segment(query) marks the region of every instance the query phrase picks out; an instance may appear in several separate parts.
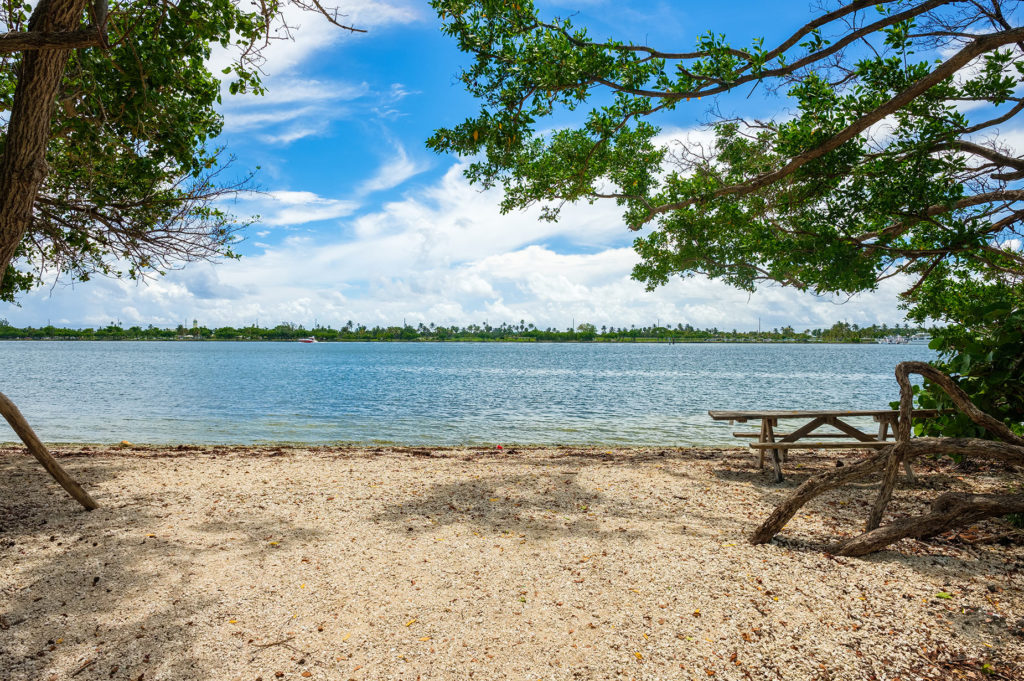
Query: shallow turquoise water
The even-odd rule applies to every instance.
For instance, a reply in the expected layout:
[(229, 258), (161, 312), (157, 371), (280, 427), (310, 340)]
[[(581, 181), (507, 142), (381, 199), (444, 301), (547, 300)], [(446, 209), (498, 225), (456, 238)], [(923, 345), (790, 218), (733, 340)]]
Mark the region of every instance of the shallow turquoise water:
[[(0, 389), (15, 401), (43, 439), (51, 442), (226, 443), (291, 442), (387, 442), (409, 444), (558, 443), (693, 445), (737, 443), (728, 424), (711, 422), (707, 409), (879, 409), (899, 396), (892, 369), (901, 360), (931, 360), (935, 353), (922, 345), (652, 344), (383, 343), (67, 342), (0, 342)], [(0, 441), (14, 440), (13, 431), (2, 430)]]

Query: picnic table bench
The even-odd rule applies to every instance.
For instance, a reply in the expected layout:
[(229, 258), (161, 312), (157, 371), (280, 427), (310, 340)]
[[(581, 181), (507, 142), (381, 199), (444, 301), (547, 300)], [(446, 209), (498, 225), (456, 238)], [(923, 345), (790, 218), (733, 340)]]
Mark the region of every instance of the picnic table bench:
[[(761, 420), (760, 432), (734, 432), (733, 436), (741, 438), (757, 438), (749, 446), (760, 454), (759, 467), (763, 470), (765, 450), (771, 451), (776, 483), (782, 481), (781, 462), (786, 460), (788, 449), (876, 449), (894, 444), (888, 438), (890, 434), (895, 435), (899, 417), (898, 410), (853, 410), (789, 411), (785, 410), (739, 411), (711, 410), (707, 413), (714, 420), (744, 423), (750, 420)], [(851, 417), (871, 417), (878, 425), (877, 433), (868, 433), (845, 421)], [(781, 419), (804, 421), (789, 432), (775, 432)], [(915, 418), (928, 418), (938, 414), (941, 410), (914, 410), (911, 415)], [(814, 432), (824, 426), (830, 426), (840, 432)], [(914, 479), (909, 464), (905, 466), (908, 478)], [(814, 437), (814, 441), (800, 441)]]

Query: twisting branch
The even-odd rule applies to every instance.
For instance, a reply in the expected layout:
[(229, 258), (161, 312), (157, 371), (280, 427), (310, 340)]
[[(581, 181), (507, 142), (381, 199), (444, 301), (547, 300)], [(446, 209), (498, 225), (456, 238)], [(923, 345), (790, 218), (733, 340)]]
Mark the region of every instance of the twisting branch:
[(341, 22), (341, 18), (346, 15), (341, 14), (339, 9), (335, 7), (329, 7), (325, 5), (319, 0), (291, 0), (295, 6), (308, 10), (317, 12), (327, 19), (330, 23), (339, 28), (355, 33), (366, 33), (366, 29), (359, 29)]
[[(1024, 39), (1024, 26), (988, 35), (974, 40), (935, 69), (883, 104), (860, 118), (816, 147), (804, 151), (790, 159), (783, 167), (756, 177), (746, 182), (720, 188), (713, 193), (713, 197), (744, 196), (783, 179), (808, 163), (838, 148), (883, 119), (901, 109), (928, 90), (952, 75), (977, 57), (998, 47)], [(642, 221), (646, 223), (659, 214), (681, 209), (699, 202), (694, 198), (683, 201), (663, 204), (649, 211)]]
[[(774, 509), (772, 513), (750, 536), (751, 543), (757, 544), (769, 542), (804, 505), (823, 493), (856, 481), (883, 470), (888, 474), (904, 462), (911, 462), (922, 455), (951, 455), (958, 454), (1019, 465), (1024, 463), (1024, 438), (1015, 434), (1001, 422), (977, 408), (963, 390), (948, 376), (931, 365), (921, 362), (904, 362), (897, 365), (896, 376), (900, 384), (901, 398), (896, 442), (862, 461), (835, 471), (811, 477)], [(939, 385), (950, 397), (956, 406), (974, 422), (1002, 440), (1002, 442), (972, 438), (910, 438), (912, 395), (909, 374), (918, 374)], [(868, 522), (868, 532), (840, 545), (835, 551), (845, 555), (864, 555), (867, 546), (873, 551), (906, 536), (924, 536), (922, 528), (945, 526), (950, 505), (944, 502), (933, 507), (935, 517), (919, 522), (907, 522), (899, 526), (905, 535), (893, 529), (878, 528), (878, 522), (892, 493), (892, 486), (884, 481)], [(974, 500), (967, 504), (972, 513), (1003, 514), (996, 511), (1006, 506), (998, 502), (991, 503)]]

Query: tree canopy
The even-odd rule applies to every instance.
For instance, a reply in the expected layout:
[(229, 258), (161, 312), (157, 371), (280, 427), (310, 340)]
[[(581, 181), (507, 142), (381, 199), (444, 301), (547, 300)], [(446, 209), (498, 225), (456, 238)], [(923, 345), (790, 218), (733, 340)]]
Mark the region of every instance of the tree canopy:
[[(226, 0), (174, 0), (156, 3), (116, 0), (107, 8), (106, 0), (42, 0), (33, 7), (13, 0), (0, 0), (0, 300), (13, 301), (17, 294), (41, 283), (47, 273), (61, 272), (83, 281), (95, 273), (138, 278), (164, 271), (177, 262), (231, 255), (235, 232), (244, 224), (217, 207), (216, 201), (250, 187), (250, 171), (235, 172), (225, 151), (214, 143), (224, 121), (215, 106), (221, 101), (221, 78), (229, 80), (229, 93), (262, 92), (260, 76), (264, 49), (272, 40), (290, 38), (290, 28), (282, 18), (283, 0), (248, 4)], [(317, 12), (346, 30), (337, 12), (315, 0), (290, 0), (291, 4)], [(211, 73), (209, 65), (214, 48), (231, 57), (222, 73)]]
[[(480, 111), (457, 126), (438, 130), (428, 143), (434, 149), (469, 156), (468, 177), (486, 187), (504, 187), (503, 211), (539, 203), (552, 220), (565, 202), (611, 199), (621, 205), (627, 226), (641, 232), (634, 244), (641, 259), (633, 275), (653, 289), (675, 275), (707, 274), (749, 291), (765, 280), (818, 293), (848, 294), (873, 289), (888, 277), (905, 276), (904, 298), (915, 319), (960, 320), (975, 300), (1021, 302), (1024, 259), (1021, 254), (1024, 158), (1002, 143), (997, 133), (1024, 109), (1019, 87), (1024, 76), (1024, 27), (1019, 23), (1018, 3), (999, 0), (903, 0), (831, 3), (775, 46), (758, 39), (740, 47), (709, 30), (694, 45), (648, 46), (621, 36), (599, 42), (569, 19), (542, 16), (532, 2), (433, 0), (445, 28), (474, 59), (460, 77), (480, 104)], [(784, 93), (787, 109), (771, 120), (750, 120), (709, 112), (714, 144), (704, 145), (660, 136), (661, 126), (675, 123), (684, 107), (705, 109), (717, 96), (736, 90)]]

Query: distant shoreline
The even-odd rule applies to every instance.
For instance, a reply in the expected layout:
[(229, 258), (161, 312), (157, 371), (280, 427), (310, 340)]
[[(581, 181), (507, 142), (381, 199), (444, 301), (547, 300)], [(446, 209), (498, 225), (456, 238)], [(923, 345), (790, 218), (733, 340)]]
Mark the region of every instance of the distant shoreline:
[[(792, 345), (803, 344), (826, 345), (877, 345), (886, 344), (875, 340), (823, 340), (789, 339), (785, 340), (767, 339), (728, 339), (716, 340), (694, 339), (650, 339), (646, 338), (630, 339), (556, 340), (527, 338), (515, 339), (465, 339), (390, 339), (359, 338), (355, 339), (334, 339), (318, 340), (315, 344), (356, 343), (443, 344), (461, 343), (551, 344), (607, 345), (626, 344), (771, 344)], [(0, 338), (0, 342), (97, 342), (141, 342), (164, 343), (172, 342), (193, 343), (302, 343), (296, 339), (257, 339), (235, 338), (231, 339), (211, 338), (93, 338), (67, 337), (48, 337), (42, 338), (19, 337), (15, 338)], [(901, 345), (927, 345), (919, 342), (908, 342)]]
[(136, 325), (126, 328), (115, 322), (102, 328), (57, 326), (17, 327), (0, 317), (0, 340), (53, 340), (266, 341), (345, 342), (442, 342), (575, 343), (584, 342), (607, 343), (836, 343), (851, 344), (868, 343), (905, 344), (909, 342), (928, 343), (934, 330), (921, 327), (876, 325), (861, 327), (841, 321), (826, 329), (807, 329), (799, 331), (789, 325), (778, 328), (743, 331), (737, 329), (697, 328), (689, 324), (619, 327), (584, 323), (563, 329), (539, 328), (522, 321), (518, 324), (451, 326), (436, 325), (368, 326), (349, 322), (337, 329), (317, 324), (310, 328), (285, 322), (274, 327), (248, 326), (207, 328), (194, 319), (191, 327), (182, 324), (172, 328)]

